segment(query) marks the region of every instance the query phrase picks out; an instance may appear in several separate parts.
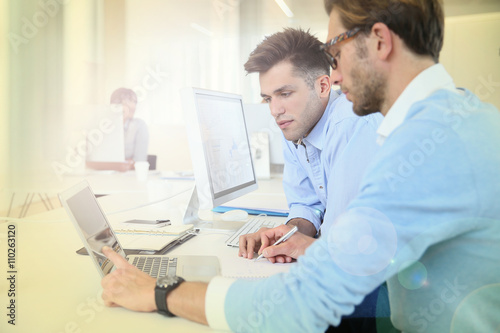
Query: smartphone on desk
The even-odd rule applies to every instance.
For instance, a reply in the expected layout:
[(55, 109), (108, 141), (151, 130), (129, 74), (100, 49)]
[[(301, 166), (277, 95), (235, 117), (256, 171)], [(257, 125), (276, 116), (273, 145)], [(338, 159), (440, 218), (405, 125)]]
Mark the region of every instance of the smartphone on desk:
[(129, 220), (122, 223), (140, 225), (145, 226), (158, 227), (156, 228), (167, 226), (171, 224), (170, 220), (146, 220), (132, 219), (134, 220)]

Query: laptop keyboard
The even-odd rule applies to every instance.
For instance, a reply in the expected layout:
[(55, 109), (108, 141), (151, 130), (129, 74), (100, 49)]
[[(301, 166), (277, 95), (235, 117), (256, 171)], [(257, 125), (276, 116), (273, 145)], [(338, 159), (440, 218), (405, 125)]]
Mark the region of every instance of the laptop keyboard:
[(143, 256), (138, 256), (133, 259), (132, 265), (136, 266), (140, 270), (148, 274), (153, 277), (159, 277), (168, 275), (171, 276), (175, 276), (177, 269), (177, 258), (171, 258), (164, 256), (157, 256), (153, 257)]
[(234, 247), (239, 247), (239, 237), (246, 234), (253, 233), (257, 232), (261, 227), (273, 228), (283, 223), (279, 221), (260, 217), (256, 217), (249, 220), (232, 235), (230, 237), (226, 242), (226, 245)]

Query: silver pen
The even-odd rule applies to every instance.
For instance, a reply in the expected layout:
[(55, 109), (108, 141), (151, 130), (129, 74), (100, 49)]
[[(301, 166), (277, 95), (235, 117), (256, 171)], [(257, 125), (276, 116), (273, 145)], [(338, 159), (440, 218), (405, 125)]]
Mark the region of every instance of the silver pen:
[[(283, 242), (290, 238), (298, 229), (297, 226), (294, 226), (291, 230), (277, 240), (273, 245), (273, 246), (278, 245)], [(257, 257), (254, 261), (256, 261), (264, 257), (264, 256), (262, 253), (261, 255)]]

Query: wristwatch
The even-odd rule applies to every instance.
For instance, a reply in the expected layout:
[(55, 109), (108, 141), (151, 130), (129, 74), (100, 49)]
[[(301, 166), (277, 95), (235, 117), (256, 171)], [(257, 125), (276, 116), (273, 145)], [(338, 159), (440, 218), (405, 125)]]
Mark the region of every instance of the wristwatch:
[(182, 277), (176, 276), (164, 276), (157, 279), (155, 290), (155, 300), (157, 308), (157, 312), (166, 316), (171, 317), (176, 316), (168, 310), (166, 299), (168, 293), (178, 287), (181, 283), (185, 281)]

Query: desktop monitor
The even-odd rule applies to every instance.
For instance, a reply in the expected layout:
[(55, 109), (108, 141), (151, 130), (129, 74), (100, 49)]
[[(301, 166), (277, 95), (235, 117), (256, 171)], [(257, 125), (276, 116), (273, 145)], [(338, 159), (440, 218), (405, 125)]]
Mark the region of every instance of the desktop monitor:
[(192, 192), (197, 195), (198, 203), (192, 198), (189, 209), (197, 210), (197, 203), (201, 209), (210, 209), (257, 189), (257, 183), (246, 126), (241, 95), (195, 88), (185, 88), (181, 92), (188, 138), (196, 186), (196, 191)]

